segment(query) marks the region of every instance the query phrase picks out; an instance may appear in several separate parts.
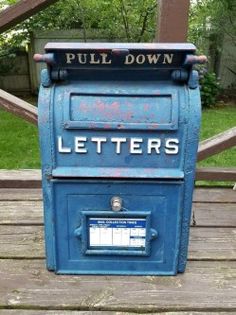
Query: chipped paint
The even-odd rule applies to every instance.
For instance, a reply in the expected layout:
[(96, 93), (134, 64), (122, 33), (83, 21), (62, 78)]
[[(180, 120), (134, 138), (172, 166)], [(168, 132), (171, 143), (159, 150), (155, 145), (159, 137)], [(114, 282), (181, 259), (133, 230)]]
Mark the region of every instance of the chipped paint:
[[(157, 45), (147, 44), (82, 44), (68, 43), (69, 55), (67, 64), (63, 58), (63, 43), (47, 45), (46, 52), (55, 54), (56, 64), (52, 64), (47, 71), (67, 71), (68, 77), (60, 81), (52, 81), (48, 87), (41, 86), (39, 98), (39, 126), (43, 181), (47, 267), (59, 273), (141, 274), (152, 275), (171, 275), (184, 271), (186, 265), (192, 197), (200, 120), (200, 106), (199, 89), (191, 86), (188, 80), (192, 72), (192, 62), (197, 59), (191, 57), (186, 64), (182, 61), (194, 53), (194, 47), (186, 44)], [(91, 216), (109, 218), (141, 218), (145, 221), (145, 242), (133, 248), (126, 246), (102, 246), (98, 248), (91, 248), (88, 220)], [(158, 63), (150, 68), (150, 64), (141, 61), (150, 53), (150, 49), (152, 54), (174, 54), (173, 60), (166, 64)], [(121, 197), (125, 208), (119, 213), (113, 213), (110, 204), (112, 196)], [(89, 54), (90, 62), (83, 67), (77, 63), (72, 64), (76, 53)], [(177, 84), (172, 75), (173, 71), (190, 74)], [(135, 63), (123, 65), (126, 54), (135, 56)], [(108, 59), (101, 55), (105, 52), (110, 59), (113, 50), (112, 63), (108, 65)], [(10, 303), (17, 304), (17, 298)], [(79, 228), (81, 233), (74, 234)], [(176, 281), (176, 288), (181, 285)]]

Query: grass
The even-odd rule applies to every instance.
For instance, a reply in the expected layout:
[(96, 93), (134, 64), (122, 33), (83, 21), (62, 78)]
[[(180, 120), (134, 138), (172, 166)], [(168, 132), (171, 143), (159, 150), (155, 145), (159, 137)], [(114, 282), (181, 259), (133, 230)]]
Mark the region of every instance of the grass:
[[(38, 132), (36, 127), (10, 114), (0, 109), (0, 168), (5, 169), (36, 168), (40, 168), (40, 161), (38, 143)], [(232, 105), (220, 105), (212, 109), (203, 110), (200, 139), (203, 140), (223, 131), (235, 126), (236, 124), (236, 105), (230, 104)], [(225, 167), (236, 167), (236, 147), (230, 149), (198, 163), (198, 167), (208, 167), (212, 166)], [(31, 103), (35, 103), (35, 98), (25, 99)], [(200, 184), (205, 184), (205, 182), (197, 182)]]
[[(201, 127), (200, 140), (203, 140), (213, 136), (214, 135), (236, 126), (236, 105), (230, 104), (232, 105), (216, 106), (215, 108), (203, 110)], [(197, 167), (236, 167), (236, 147), (234, 147), (222, 152), (218, 154), (212, 156), (202, 161), (197, 163)], [(196, 181), (197, 186), (233, 186), (234, 183), (229, 181), (228, 182), (222, 181)]]
[[(208, 109), (203, 111), (201, 128), (200, 139), (203, 140), (213, 136), (214, 135), (236, 126), (236, 105), (228, 105), (224, 106), (218, 106), (213, 109)], [(211, 157), (198, 163), (198, 166), (205, 167), (211, 166), (226, 167), (236, 167), (236, 147), (232, 148)]]
[(38, 132), (37, 127), (15, 116), (0, 109), (0, 169), (9, 169), (40, 168), (40, 163), (38, 143)]

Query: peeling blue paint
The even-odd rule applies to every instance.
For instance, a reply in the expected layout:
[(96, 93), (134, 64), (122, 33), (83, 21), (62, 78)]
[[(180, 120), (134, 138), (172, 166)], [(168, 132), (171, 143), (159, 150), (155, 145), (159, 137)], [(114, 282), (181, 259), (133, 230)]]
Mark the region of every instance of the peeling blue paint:
[[(55, 43), (46, 45), (46, 55), (35, 58), (39, 61), (46, 61), (48, 68), (43, 72), (39, 96), (39, 128), (42, 165), (47, 268), (61, 274), (117, 274), (172, 275), (184, 271), (186, 265), (194, 179), (200, 121), (200, 97), (196, 74), (192, 72), (192, 64), (203, 60), (194, 57), (195, 47), (189, 44), (92, 44)], [(95, 222), (121, 219), (145, 222), (145, 228), (137, 231), (128, 230), (128, 226), (120, 230), (109, 231), (105, 242), (101, 233), (105, 233), (102, 224), (97, 225), (95, 233), (89, 223), (93, 217)], [(111, 198), (118, 195), (122, 202), (121, 212), (114, 212), (111, 207)], [(93, 231), (100, 239), (92, 243)], [(126, 241), (121, 241), (125, 234), (130, 233)]]

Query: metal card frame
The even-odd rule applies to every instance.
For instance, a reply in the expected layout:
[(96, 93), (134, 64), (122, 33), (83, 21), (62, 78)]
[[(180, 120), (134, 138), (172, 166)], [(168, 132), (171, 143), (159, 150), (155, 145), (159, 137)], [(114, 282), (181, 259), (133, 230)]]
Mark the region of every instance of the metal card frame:
[[(150, 244), (151, 238), (151, 212), (147, 211), (143, 212), (137, 212), (128, 213), (121, 211), (122, 212), (102, 211), (81, 211), (81, 236), (82, 246), (81, 250), (84, 255), (112, 255), (121, 256), (119, 255), (126, 256), (149, 256), (151, 248)], [(109, 247), (109, 248), (105, 246), (101, 248), (96, 248), (92, 249), (89, 245), (89, 235), (88, 222), (90, 217), (105, 218), (116, 219), (114, 218), (135, 219), (146, 219), (146, 237), (145, 246), (144, 250), (125, 247), (122, 250), (122, 247)]]

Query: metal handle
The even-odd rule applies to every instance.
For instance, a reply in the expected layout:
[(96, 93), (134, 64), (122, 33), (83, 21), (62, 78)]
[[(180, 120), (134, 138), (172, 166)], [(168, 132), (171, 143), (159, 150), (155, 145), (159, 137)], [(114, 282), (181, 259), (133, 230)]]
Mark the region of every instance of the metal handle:
[(194, 55), (187, 55), (184, 63), (186, 65), (202, 64), (203, 64), (207, 62), (207, 57), (203, 55), (198, 56)]
[(33, 57), (34, 61), (37, 62), (44, 62), (48, 64), (54, 64), (55, 62), (54, 54), (52, 53), (47, 53), (45, 54), (35, 54)]

